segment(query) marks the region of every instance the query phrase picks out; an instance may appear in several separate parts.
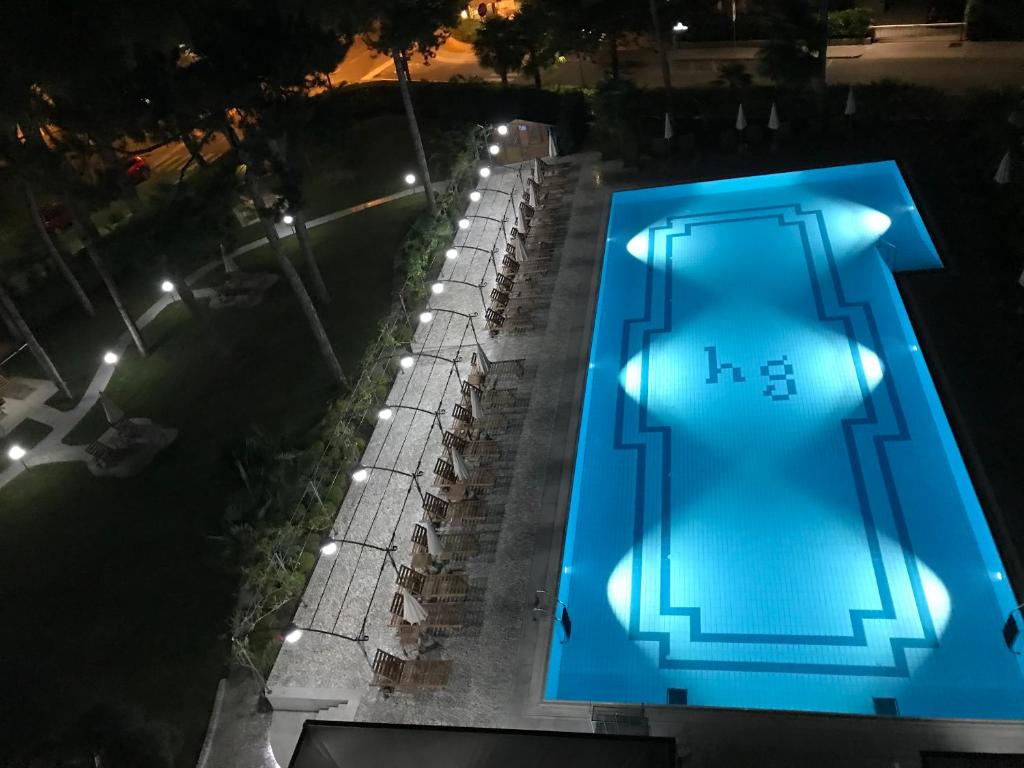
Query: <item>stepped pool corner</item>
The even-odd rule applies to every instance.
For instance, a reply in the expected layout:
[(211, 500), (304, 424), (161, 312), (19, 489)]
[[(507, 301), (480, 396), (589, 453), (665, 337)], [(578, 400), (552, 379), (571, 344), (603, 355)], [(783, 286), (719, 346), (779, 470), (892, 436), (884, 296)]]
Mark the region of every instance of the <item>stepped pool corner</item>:
[(1016, 600), (892, 274), (943, 266), (896, 163), (884, 162), (619, 192), (612, 197), (562, 560), (559, 599), (571, 614), (571, 637), (556, 623), (550, 645), (545, 692), (547, 700), (663, 704), (951, 718), (1024, 719), (1024, 666), (1003, 640), (1002, 627)]

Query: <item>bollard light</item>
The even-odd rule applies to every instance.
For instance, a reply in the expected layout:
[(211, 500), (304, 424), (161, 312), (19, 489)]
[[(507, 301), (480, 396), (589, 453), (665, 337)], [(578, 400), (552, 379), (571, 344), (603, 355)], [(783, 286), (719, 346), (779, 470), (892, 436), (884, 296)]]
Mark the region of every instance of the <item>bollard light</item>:
[(447, 250), (445, 254), (446, 258), (450, 260), (453, 260), (457, 258), (459, 254), (458, 250), (453, 247)]
[(13, 461), (20, 461), (27, 455), (27, 451), (20, 446), (15, 444), (10, 447), (7, 453), (9, 459)]
[(169, 280), (164, 280), (160, 286), (161, 291), (165, 293), (170, 293), (174, 291), (175, 287), (174, 283)]
[(432, 312), (426, 311), (419, 314), (419, 322), (424, 324), (431, 322), (434, 316)]
[(410, 186), (416, 183), (416, 178), (415, 174), (411, 173), (407, 173), (404, 177), (404, 182)]
[(286, 225), (292, 225), (294, 222), (294, 217), (289, 214), (285, 214), (282, 218), (282, 222)]
[(473, 190), (469, 195), (471, 202), (478, 202), (481, 200), (482, 196), (481, 192), (477, 190)]
[(108, 365), (116, 365), (119, 361), (119, 356), (112, 351), (109, 351), (104, 354), (103, 358), (103, 362)]
[(387, 421), (393, 417), (394, 413), (392, 409), (387, 407), (384, 407), (377, 412), (378, 419)]
[(468, 218), (463, 218), (458, 221), (458, 225), (459, 229), (465, 230), (470, 227), (470, 222)]
[(479, 174), (481, 178), (488, 178), (491, 174), (491, 170), (488, 166), (484, 166), (479, 169)]
[(360, 467), (352, 472), (351, 477), (354, 482), (360, 483), (365, 482), (368, 478), (369, 473), (367, 469)]
[(415, 358), (412, 356), (405, 356), (400, 359), (399, 363), (402, 368), (407, 370), (414, 366), (415, 362)]
[(431, 285), (431, 289), (432, 293), (436, 295), (443, 293), (444, 289), (444, 284), (440, 282), (436, 282)]

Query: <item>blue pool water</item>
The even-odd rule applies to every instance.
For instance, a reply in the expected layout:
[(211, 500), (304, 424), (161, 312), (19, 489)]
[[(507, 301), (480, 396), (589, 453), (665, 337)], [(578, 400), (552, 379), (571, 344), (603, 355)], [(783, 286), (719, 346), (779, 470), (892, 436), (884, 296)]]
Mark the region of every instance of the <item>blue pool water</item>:
[(546, 683), (547, 699), (762, 708), (935, 717), (1024, 719), (1024, 668), (1002, 639), (1002, 624), (1016, 603), (891, 272), (942, 267), (941, 262), (895, 164), (888, 162), (622, 192), (613, 195), (578, 447), (559, 594), (572, 620), (569, 639), (562, 622), (554, 626)]

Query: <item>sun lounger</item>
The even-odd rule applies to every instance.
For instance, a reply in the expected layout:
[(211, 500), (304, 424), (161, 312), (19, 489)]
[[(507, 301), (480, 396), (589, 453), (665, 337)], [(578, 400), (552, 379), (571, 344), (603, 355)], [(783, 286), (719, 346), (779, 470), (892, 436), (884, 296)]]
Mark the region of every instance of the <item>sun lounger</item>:
[(484, 522), (488, 516), (482, 501), (474, 499), (455, 502), (443, 499), (427, 491), (424, 495), (423, 508), (427, 519), (436, 524), (441, 524), (451, 527), (458, 527), (471, 526), (477, 523)]
[(127, 447), (119, 447), (111, 446), (97, 439), (86, 448), (86, 453), (92, 457), (98, 467), (105, 468), (118, 463), (126, 455), (128, 451)]
[[(448, 630), (461, 628), (464, 623), (467, 606), (463, 603), (428, 603), (424, 605), (428, 617), (415, 626), (426, 629), (443, 629)], [(394, 593), (390, 608), (390, 627), (407, 627), (411, 626), (403, 619), (404, 595), (399, 591)]]
[(422, 602), (458, 602), (466, 599), (469, 591), (469, 580), (460, 574), (445, 573), (439, 574), (426, 574), (400, 564), (396, 581), (397, 585), (404, 588)]
[(430, 565), (432, 559), (443, 562), (454, 561), (458, 562), (478, 554), (480, 550), (480, 543), (479, 538), (476, 534), (463, 533), (443, 534), (439, 535), (444, 554), (438, 557), (429, 556), (426, 531), (420, 524), (413, 527), (411, 540), (413, 545), (414, 567), (416, 566), (416, 555), (426, 556), (426, 565)]
[(475, 439), (462, 435), (458, 435), (451, 431), (446, 431), (442, 438), (442, 443), (445, 448), (455, 447), (464, 457), (476, 457), (484, 459), (499, 459), (502, 454), (502, 446), (496, 441), (489, 438), (481, 438)]
[(386, 690), (406, 692), (442, 688), (448, 683), (452, 663), (448, 660), (432, 659), (402, 659), (378, 649), (372, 662), (373, 678), (372, 684)]
[(469, 477), (459, 479), (456, 475), (453, 464), (442, 456), (435, 461), (433, 486), (447, 490), (451, 499), (462, 499), (468, 491), (493, 487), (496, 482), (496, 475), (491, 469), (478, 467), (470, 469)]

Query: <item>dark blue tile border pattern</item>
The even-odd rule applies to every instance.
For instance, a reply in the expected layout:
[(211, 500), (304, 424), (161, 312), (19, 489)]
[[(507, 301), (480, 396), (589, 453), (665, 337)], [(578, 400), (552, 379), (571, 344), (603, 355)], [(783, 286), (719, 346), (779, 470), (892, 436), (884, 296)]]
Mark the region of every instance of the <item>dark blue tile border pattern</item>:
[[(624, 370), (635, 350), (642, 350), (640, 400), (635, 403), (620, 389), (616, 404), (615, 425), (616, 449), (635, 452), (637, 468), (630, 639), (659, 642), (659, 664), (662, 668), (813, 673), (873, 676), (908, 676), (907, 648), (936, 648), (938, 641), (887, 453), (887, 445), (910, 439), (894, 381), (884, 376), (878, 391), (871, 391), (858, 350), (858, 339), (877, 352), (884, 369), (884, 351), (870, 303), (850, 301), (845, 296), (822, 211), (804, 209), (799, 203), (670, 217), (665, 224), (649, 228), (649, 259), (653, 259), (653, 245), (660, 236), (666, 239), (664, 270), (647, 269), (643, 316), (624, 320), (620, 364)], [(693, 233), (694, 229), (761, 219), (798, 231), (819, 322), (839, 325), (849, 344), (850, 354), (863, 397), (864, 415), (840, 421), (881, 606), (878, 610), (849, 609), (850, 633), (845, 635), (750, 634), (703, 632), (700, 606), (673, 606), (669, 570), (671, 541), (670, 428), (648, 424), (646, 378), (648, 374), (651, 337), (672, 332), (670, 307), (672, 294), (672, 245)], [(648, 462), (660, 462), (661, 570), (660, 614), (688, 618), (690, 643), (763, 644), (806, 646), (867, 646), (865, 621), (897, 618), (890, 587), (885, 571), (872, 504), (886, 503), (894, 521), (922, 631), (919, 637), (890, 637), (892, 664), (842, 664), (670, 658), (669, 633), (641, 630), (640, 617), (645, 507), (645, 479)], [(884, 482), (884, 499), (873, 498), (863, 474), (865, 464), (875, 462)], [(855, 433), (870, 429), (872, 455), (862, 455)], [(876, 398), (886, 398), (885, 420), (880, 419)]]

